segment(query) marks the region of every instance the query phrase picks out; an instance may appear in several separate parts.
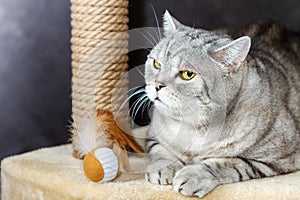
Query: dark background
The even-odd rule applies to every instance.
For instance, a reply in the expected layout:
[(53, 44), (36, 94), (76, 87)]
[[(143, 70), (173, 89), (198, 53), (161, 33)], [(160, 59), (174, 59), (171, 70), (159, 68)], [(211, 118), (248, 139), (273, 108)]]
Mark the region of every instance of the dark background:
[[(0, 159), (6, 156), (17, 154), (38, 148), (66, 143), (69, 137), (67, 127), (69, 123), (71, 112), (71, 83), (70, 18), (70, 4), (68, 0), (0, 0)], [(155, 18), (150, 5), (154, 6), (160, 23), (162, 14), (166, 9), (183, 23), (192, 26), (210, 29), (228, 26), (240, 26), (259, 19), (272, 19), (280, 22), (292, 30), (300, 30), (300, 0), (287, 0), (283, 1), (265, 0), (185, 0), (130, 0), (130, 28), (149, 26), (156, 26)], [(130, 67), (142, 64), (144, 60), (145, 52), (141, 52), (138, 56), (134, 53), (130, 54)]]

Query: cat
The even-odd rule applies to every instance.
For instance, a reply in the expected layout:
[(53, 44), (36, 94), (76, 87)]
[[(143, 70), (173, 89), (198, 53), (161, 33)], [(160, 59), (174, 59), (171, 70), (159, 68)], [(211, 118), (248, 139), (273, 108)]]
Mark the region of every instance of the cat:
[(149, 154), (150, 159), (145, 176), (149, 182), (164, 185), (173, 185), (174, 190), (186, 196), (192, 196), (203, 197), (219, 185), (278, 175), (295, 171), (300, 168), (300, 35), (289, 31), (274, 22), (264, 21), (252, 24), (238, 30), (229, 29), (210, 31), (188, 27), (180, 23), (166, 11), (163, 18), (163, 37), (150, 52), (145, 63), (145, 90), (148, 97), (154, 104), (152, 119), (147, 133), (146, 150)]

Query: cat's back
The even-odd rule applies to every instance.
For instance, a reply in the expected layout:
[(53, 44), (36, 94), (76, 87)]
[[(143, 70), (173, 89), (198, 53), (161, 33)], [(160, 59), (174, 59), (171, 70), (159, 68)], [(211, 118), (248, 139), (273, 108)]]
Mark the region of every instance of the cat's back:
[(265, 76), (261, 76), (268, 79), (269, 84), (274, 85), (275, 96), (281, 99), (285, 108), (282, 109), (289, 109), (293, 115), (295, 120), (300, 128), (300, 33), (290, 31), (286, 28), (278, 23), (269, 20), (267, 21), (260, 21), (249, 25), (243, 28), (235, 30), (229, 33), (235, 38), (245, 35), (251, 37), (251, 49), (249, 54), (253, 60), (260, 60), (251, 67), (263, 69), (259, 72), (264, 71)]
[[(263, 49), (270, 52), (270, 50), (274, 51), (278, 51), (285, 52), (290, 59), (294, 59), (300, 62), (300, 32), (294, 32), (289, 30), (282, 25), (274, 21), (268, 20), (263, 20), (256, 22), (252, 23), (242, 28), (229, 31), (229, 34), (236, 38), (245, 35), (251, 37), (252, 45), (252, 50), (259, 49), (257, 48)], [(298, 66), (298, 70), (299, 68), (300, 66)]]
[(236, 32), (240, 36), (246, 35), (251, 38), (251, 49), (249, 55), (255, 58), (261, 56), (268, 58), (268, 60), (274, 64), (274, 68), (276, 68), (276, 63), (282, 66), (281, 70), (290, 78), (289, 76), (293, 76), (293, 83), (298, 84), (298, 88), (300, 88), (300, 32), (294, 32), (289, 30), (282, 25), (276, 22), (268, 20), (253, 23), (243, 28)]

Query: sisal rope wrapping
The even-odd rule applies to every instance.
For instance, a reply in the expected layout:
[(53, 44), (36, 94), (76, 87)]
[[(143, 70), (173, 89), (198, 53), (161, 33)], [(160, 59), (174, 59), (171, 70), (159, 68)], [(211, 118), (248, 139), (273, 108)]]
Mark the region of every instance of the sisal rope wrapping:
[[(128, 0), (71, 0), (71, 16), (72, 36), (71, 40), (72, 60), (72, 111), (74, 120), (82, 120), (88, 116), (95, 115), (95, 111), (99, 109), (109, 111), (115, 114), (126, 98), (127, 85), (128, 81), (126, 76), (128, 67), (128, 58), (127, 54), (128, 50), (128, 33), (125, 32), (128, 30)], [(126, 104), (124, 110), (118, 114), (119, 117), (125, 116)], [(71, 133), (77, 134), (75, 125)]]

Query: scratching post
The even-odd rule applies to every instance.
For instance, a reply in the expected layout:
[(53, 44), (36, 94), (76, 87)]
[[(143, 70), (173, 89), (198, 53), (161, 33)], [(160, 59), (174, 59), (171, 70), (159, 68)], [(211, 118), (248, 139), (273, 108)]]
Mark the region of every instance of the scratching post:
[[(71, 0), (71, 14), (72, 36), (71, 40), (72, 58), (72, 106), (73, 120), (80, 123), (88, 116), (97, 115), (97, 110), (104, 110), (113, 113), (117, 113), (120, 119), (124, 118), (125, 112), (117, 112), (122, 103), (125, 99), (125, 94), (127, 90), (127, 82), (126, 74), (128, 67), (127, 63), (128, 59), (127, 53), (128, 41), (128, 35), (126, 31), (128, 28), (128, 8), (128, 0)], [(73, 126), (73, 143), (78, 143), (79, 137), (77, 136), (78, 132), (74, 123)], [(80, 157), (85, 156), (80, 153), (73, 144), (75, 156)]]

